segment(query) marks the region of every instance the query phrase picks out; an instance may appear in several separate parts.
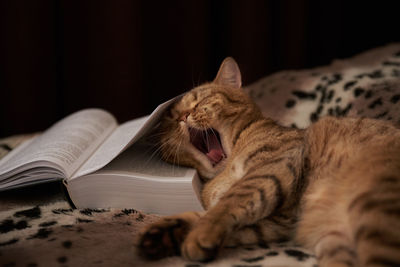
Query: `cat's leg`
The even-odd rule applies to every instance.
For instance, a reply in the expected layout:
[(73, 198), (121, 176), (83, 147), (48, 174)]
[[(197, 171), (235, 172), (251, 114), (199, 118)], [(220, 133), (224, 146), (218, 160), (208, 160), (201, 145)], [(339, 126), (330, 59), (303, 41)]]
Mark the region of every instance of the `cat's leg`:
[(227, 237), (226, 241), (224, 242), (224, 246), (229, 247), (234, 247), (244, 245), (257, 245), (261, 247), (268, 247), (268, 243), (277, 243), (286, 242), (292, 240), (294, 235), (295, 225), (295, 220), (289, 219), (282, 216), (275, 216), (270, 218), (268, 217), (260, 220), (254, 224), (244, 226), (234, 231), (231, 235)]
[(148, 226), (147, 228), (143, 229), (138, 239), (137, 250), (141, 256), (154, 260), (169, 256), (180, 255), (180, 248), (183, 241), (188, 233), (199, 220), (203, 213), (195, 212), (188, 212), (172, 216), (167, 216), (162, 218), (158, 221)]
[(358, 263), (356, 251), (350, 238), (345, 234), (341, 232), (337, 231), (331, 231), (319, 239), (318, 243), (316, 245), (314, 250), (320, 267), (355, 267), (359, 266)]
[(359, 260), (361, 266), (372, 266), (376, 267), (391, 266), (400, 266), (400, 178), (398, 170), (391, 175), (383, 176), (377, 182), (373, 188), (358, 195), (353, 199), (349, 206), (350, 220), (354, 236), (354, 240)]
[[(306, 194), (303, 198), (302, 212), (297, 225), (296, 234), (296, 242), (313, 251), (318, 261), (318, 267), (354, 267), (359, 266), (356, 251), (353, 240), (349, 223), (347, 208), (347, 190), (353, 193), (355, 189), (350, 190), (348, 186), (339, 186), (334, 182), (338, 182), (338, 178), (326, 176), (326, 179), (321, 179), (316, 181), (310, 185), (309, 189), (311, 193)], [(343, 192), (343, 188), (347, 189)]]
[[(400, 266), (400, 219), (400, 177), (398, 177), (399, 169), (386, 175), (365, 173), (362, 175), (358, 173), (353, 174), (364, 178), (364, 184), (356, 186), (346, 186), (353, 194), (347, 192), (342, 195), (353, 196), (347, 200), (343, 208), (343, 213), (337, 212), (337, 216), (345, 217), (347, 224), (342, 227), (336, 226), (336, 229), (347, 229), (346, 232), (335, 230), (321, 236), (315, 248), (316, 255), (319, 260), (319, 266), (325, 267), (326, 266), (371, 266), (375, 267)], [(335, 221), (335, 217), (329, 216), (330, 221)], [(389, 170), (390, 165), (388, 164), (384, 166)]]
[(268, 216), (282, 205), (283, 199), (283, 194), (280, 182), (274, 175), (256, 175), (243, 178), (234, 184), (215, 205), (209, 209), (207, 213), (203, 216), (189, 233), (182, 245), (182, 255), (189, 260), (202, 261), (206, 261), (214, 259), (219, 249), (232, 234), (235, 231), (247, 225), (254, 225), (260, 220)]
[[(187, 213), (165, 217), (145, 228), (139, 236), (137, 248), (140, 255), (153, 260), (181, 254), (181, 246), (187, 234), (199, 220), (202, 214), (195, 212), (189, 212)], [(282, 242), (290, 240), (292, 238), (294, 227), (294, 222), (288, 222), (287, 218), (282, 219), (280, 215), (279, 217), (267, 218), (261, 220), (254, 224), (245, 226), (237, 230), (230, 236), (227, 239), (224, 246), (229, 247), (234, 247), (242, 245), (257, 245), (263, 247), (267, 247), (269, 242)]]

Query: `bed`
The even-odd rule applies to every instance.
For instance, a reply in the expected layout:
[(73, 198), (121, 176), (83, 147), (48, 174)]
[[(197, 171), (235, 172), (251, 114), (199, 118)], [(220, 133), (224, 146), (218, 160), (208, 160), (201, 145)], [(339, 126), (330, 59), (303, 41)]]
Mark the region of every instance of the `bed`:
[[(311, 267), (316, 265), (316, 260), (312, 253), (291, 243), (277, 244), (269, 244), (265, 246), (249, 246), (234, 248), (223, 248), (217, 260), (207, 263), (188, 262), (179, 257), (172, 257), (156, 261), (147, 261), (137, 256), (135, 249), (135, 239), (142, 227), (157, 220), (160, 216), (155, 214), (148, 214), (130, 208), (122, 209), (72, 209), (65, 198), (62, 187), (59, 183), (51, 183), (20, 189), (0, 193), (0, 266), (187, 266), (286, 266)], [(286, 70), (267, 76), (244, 88), (261, 108), (264, 114), (287, 126), (304, 128), (324, 115), (343, 116), (362, 116), (392, 121), (395, 125), (400, 125), (400, 44), (395, 43), (367, 51), (351, 58), (336, 60), (327, 66), (301, 70)], [(27, 134), (0, 139), (0, 157), (1, 157), (33, 135)]]

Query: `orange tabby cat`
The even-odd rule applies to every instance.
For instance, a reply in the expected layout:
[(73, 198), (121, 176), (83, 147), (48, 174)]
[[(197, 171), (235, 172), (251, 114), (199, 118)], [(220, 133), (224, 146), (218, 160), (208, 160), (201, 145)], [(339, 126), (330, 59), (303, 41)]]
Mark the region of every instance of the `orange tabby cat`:
[(207, 212), (203, 213), (190, 212), (164, 218), (145, 229), (139, 240), (138, 249), (142, 255), (154, 259), (172, 255), (181, 255), (189, 260), (202, 261), (213, 260), (222, 246), (240, 244), (263, 244), (292, 239), (315, 252), (320, 266), (400, 266), (400, 131), (388, 123), (371, 119), (325, 117), (305, 130), (282, 127), (270, 119), (264, 118), (258, 108), (241, 89), (241, 76), (236, 62), (230, 57), (223, 62), (214, 82), (194, 88), (172, 107), (162, 122), (161, 129), (162, 156), (167, 161), (194, 167), (207, 182), (202, 193), (202, 200)]

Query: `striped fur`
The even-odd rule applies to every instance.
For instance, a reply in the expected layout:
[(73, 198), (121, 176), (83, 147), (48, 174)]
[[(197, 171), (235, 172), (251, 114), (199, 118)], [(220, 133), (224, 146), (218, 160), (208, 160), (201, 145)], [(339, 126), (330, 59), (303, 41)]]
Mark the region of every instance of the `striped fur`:
[[(400, 266), (400, 181), (400, 130), (385, 122), (368, 119), (325, 117), (305, 130), (282, 127), (270, 119), (264, 118), (258, 108), (241, 89), (240, 72), (233, 59), (229, 58), (224, 61), (214, 82), (196, 88), (186, 94), (165, 117), (161, 126), (161, 150), (164, 158), (172, 163), (195, 167), (206, 182), (202, 195), (202, 200), (207, 212), (201, 214), (190, 212), (165, 218), (145, 229), (139, 240), (139, 252), (149, 258), (158, 258), (173, 255), (181, 255), (190, 260), (207, 261), (216, 257), (220, 247), (242, 244), (254, 244), (265, 245), (269, 242), (277, 242), (293, 239), (303, 246), (314, 250), (321, 266)], [(219, 138), (224, 152), (209, 147)], [(197, 140), (200, 130), (204, 130), (205, 143)]]

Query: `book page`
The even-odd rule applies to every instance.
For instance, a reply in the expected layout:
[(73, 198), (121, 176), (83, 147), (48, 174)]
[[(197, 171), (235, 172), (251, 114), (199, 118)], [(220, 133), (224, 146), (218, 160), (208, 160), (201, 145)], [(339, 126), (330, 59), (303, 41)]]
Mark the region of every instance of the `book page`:
[(106, 111), (99, 109), (87, 109), (72, 114), (55, 124), (41, 135), (37, 137), (27, 145), (11, 156), (0, 161), (0, 179), (7, 179), (7, 173), (11, 173), (12, 171), (25, 165), (34, 165), (35, 161), (43, 165), (45, 162), (49, 162), (48, 166), (57, 166), (64, 173), (66, 177), (70, 176), (99, 146), (111, 133), (117, 127), (117, 123), (114, 117)]
[(171, 181), (178, 181), (187, 177), (192, 178), (192, 176), (187, 174), (188, 171), (192, 171), (194, 169), (170, 164), (162, 160), (160, 156), (160, 152), (156, 146), (152, 144), (146, 143), (141, 140), (134, 144), (99, 171), (97, 172), (116, 172), (120, 173), (124, 172), (136, 177), (144, 177), (150, 179), (167, 179)]
[(84, 164), (73, 175), (71, 179), (93, 172), (99, 169), (108, 163), (118, 155), (127, 145), (137, 133), (141, 128), (148, 118), (148, 116), (145, 117), (126, 122), (115, 129), (115, 130)]
[(174, 214), (191, 210), (202, 211), (203, 209), (200, 199), (200, 193), (202, 188), (202, 184), (195, 169), (173, 165), (166, 162), (161, 159), (156, 146), (146, 143), (145, 144), (142, 139), (131, 146), (103, 168), (95, 172), (66, 181), (66, 185), (71, 199), (77, 208), (107, 208), (111, 207), (118, 208), (125, 208), (129, 207), (146, 212), (162, 214)]
[(153, 111), (151, 115), (130, 121), (127, 122), (119, 126), (112, 134), (90, 158), (73, 175), (71, 179), (85, 175), (100, 169), (105, 166), (110, 162), (118, 155), (153, 129), (159, 122), (162, 115), (167, 108), (177, 100), (181, 96), (178, 96), (160, 105)]

